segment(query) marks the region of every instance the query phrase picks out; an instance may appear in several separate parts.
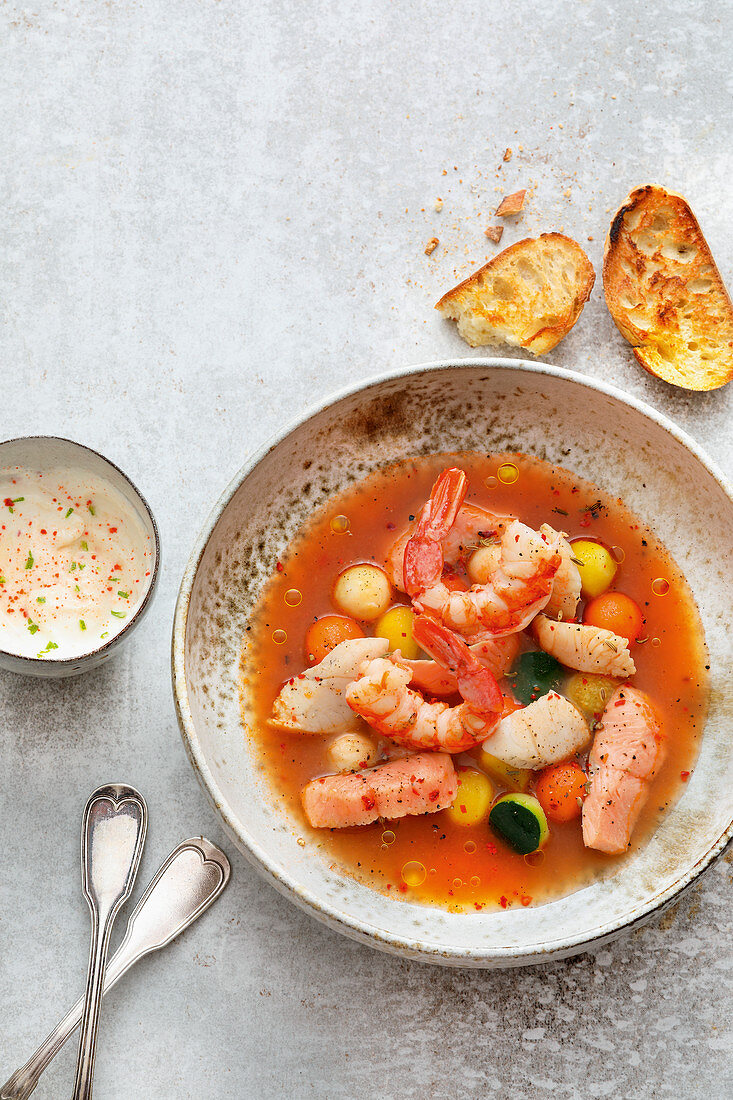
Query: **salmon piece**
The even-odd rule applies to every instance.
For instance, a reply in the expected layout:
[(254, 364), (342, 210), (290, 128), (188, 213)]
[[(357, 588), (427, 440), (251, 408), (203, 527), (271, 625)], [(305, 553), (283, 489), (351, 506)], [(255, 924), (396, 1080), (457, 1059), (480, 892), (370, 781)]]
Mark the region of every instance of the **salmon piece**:
[(605, 709), (589, 758), (589, 764), (593, 772), (589, 794), (583, 804), (582, 817), (584, 846), (613, 854), (619, 854), (627, 850), (632, 832), (664, 755), (664, 744), (657, 715), (645, 694), (628, 686), (622, 686), (615, 691)]
[(657, 772), (663, 758), (663, 745), (658, 719), (646, 696), (638, 690), (623, 685), (612, 696), (603, 714), (601, 725), (597, 732), (588, 762), (592, 768), (607, 765), (643, 780), (651, 781)]
[(612, 854), (621, 854), (627, 849), (633, 829), (647, 797), (649, 786), (646, 782), (618, 769), (603, 766), (593, 774), (588, 797), (583, 801), (582, 816), (583, 841), (586, 847)]
[(326, 776), (308, 782), (302, 793), (303, 806), (309, 822), (314, 828), (341, 828), (368, 824), (381, 817), (393, 819), (405, 816), (437, 812), (452, 804), (456, 796), (458, 781), (451, 757), (443, 753), (414, 754), (355, 774)]

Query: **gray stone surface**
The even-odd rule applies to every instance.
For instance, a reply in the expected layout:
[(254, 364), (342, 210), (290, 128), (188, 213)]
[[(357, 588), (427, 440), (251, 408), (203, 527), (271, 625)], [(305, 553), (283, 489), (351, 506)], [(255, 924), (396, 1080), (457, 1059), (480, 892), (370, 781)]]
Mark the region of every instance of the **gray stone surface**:
[[(89, 920), (79, 887), (78, 830), (84, 798), (100, 781), (123, 779), (141, 786), (152, 816), (140, 882), (182, 837), (203, 831), (231, 853), (234, 880), (216, 907), (178, 943), (139, 966), (109, 999), (103, 1014), (95, 1096), (102, 1098), (396, 1097), (722, 1097), (732, 1095), (730, 862), (722, 861), (664, 918), (598, 952), (541, 968), (499, 973), (444, 971), (385, 957), (327, 931), (274, 893), (224, 838), (183, 756), (169, 687), (169, 637), (178, 579), (205, 511), (249, 451), (313, 399), (388, 367), (470, 352), (431, 308), (442, 290), (495, 252), (482, 233), (503, 189), (530, 188), (527, 211), (501, 244), (540, 230), (563, 229), (585, 244), (598, 271), (609, 217), (632, 186), (655, 180), (688, 196), (727, 278), (733, 277), (730, 4), (678, 0), (523, 4), (469, 3), (175, 0), (7, 3), (0, 10), (2, 84), (0, 266), (3, 437), (34, 432), (67, 434), (106, 452), (148, 495), (160, 522), (165, 562), (157, 603), (125, 656), (84, 679), (52, 684), (1, 676), (0, 1079), (24, 1059), (83, 985)], [(731, 388), (708, 395), (686, 395), (644, 375), (611, 323), (598, 285), (581, 321), (549, 360), (613, 382), (674, 417), (732, 473)], [(75, 1058), (71, 1043), (38, 1087), (39, 1099), (69, 1095)], [(429, 260), (422, 249), (434, 234), (442, 243)]]

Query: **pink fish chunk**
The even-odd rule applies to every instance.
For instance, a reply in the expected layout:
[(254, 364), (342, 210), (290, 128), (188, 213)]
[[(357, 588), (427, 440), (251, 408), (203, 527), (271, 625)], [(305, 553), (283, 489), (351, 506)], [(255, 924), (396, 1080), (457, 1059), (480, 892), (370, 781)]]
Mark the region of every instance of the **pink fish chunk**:
[(613, 695), (606, 706), (589, 758), (592, 775), (589, 794), (583, 804), (582, 821), (584, 845), (611, 854), (619, 854), (627, 850), (633, 829), (649, 793), (651, 782), (658, 770), (664, 756), (664, 744), (657, 716), (647, 697), (637, 689), (622, 685)]
[(368, 824), (381, 817), (390, 819), (440, 811), (453, 803), (457, 792), (457, 775), (449, 754), (431, 752), (413, 755), (352, 774), (330, 775), (313, 780), (307, 784), (302, 793), (303, 806), (309, 822), (314, 828), (341, 828)]

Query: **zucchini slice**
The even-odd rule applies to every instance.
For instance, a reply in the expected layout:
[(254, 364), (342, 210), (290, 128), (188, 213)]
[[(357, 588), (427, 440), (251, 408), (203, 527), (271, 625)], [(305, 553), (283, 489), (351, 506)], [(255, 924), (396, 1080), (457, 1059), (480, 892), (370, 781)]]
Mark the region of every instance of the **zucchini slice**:
[(520, 854), (528, 854), (537, 850), (544, 844), (550, 834), (545, 814), (538, 800), (530, 795), (519, 793), (512, 793), (503, 796), (496, 801), (489, 814), (489, 823), (494, 832)]

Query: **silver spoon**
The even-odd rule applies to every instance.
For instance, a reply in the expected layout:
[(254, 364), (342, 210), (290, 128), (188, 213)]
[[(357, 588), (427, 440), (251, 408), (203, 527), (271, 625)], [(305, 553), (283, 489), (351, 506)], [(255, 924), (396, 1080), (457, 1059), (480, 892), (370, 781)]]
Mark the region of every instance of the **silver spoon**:
[[(157, 872), (129, 919), (124, 939), (107, 966), (104, 981), (104, 994), (140, 959), (149, 953), (164, 947), (188, 927), (219, 897), (230, 877), (230, 864), (225, 854), (215, 845), (202, 837), (185, 840), (169, 855)], [(24, 1065), (14, 1073), (0, 1090), (0, 1100), (26, 1100), (35, 1089), (42, 1074), (81, 1021), (84, 999), (80, 998)]]
[(85, 808), (82, 827), (82, 887), (91, 912), (92, 928), (90, 954), (73, 1096), (73, 1100), (90, 1100), (91, 1096), (101, 1000), (108, 946), (113, 923), (120, 908), (129, 897), (133, 887), (144, 843), (147, 825), (147, 808), (143, 798), (134, 788), (119, 784), (111, 784), (99, 788), (92, 794)]

